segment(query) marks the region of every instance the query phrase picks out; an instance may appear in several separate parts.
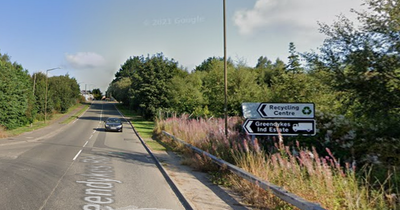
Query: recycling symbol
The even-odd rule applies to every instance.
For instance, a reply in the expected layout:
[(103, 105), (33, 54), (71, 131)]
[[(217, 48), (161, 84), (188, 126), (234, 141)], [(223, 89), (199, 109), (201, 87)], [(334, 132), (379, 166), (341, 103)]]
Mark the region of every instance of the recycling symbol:
[(312, 113), (312, 109), (311, 111), (310, 107), (307, 106), (303, 108), (302, 113), (305, 115), (310, 115)]

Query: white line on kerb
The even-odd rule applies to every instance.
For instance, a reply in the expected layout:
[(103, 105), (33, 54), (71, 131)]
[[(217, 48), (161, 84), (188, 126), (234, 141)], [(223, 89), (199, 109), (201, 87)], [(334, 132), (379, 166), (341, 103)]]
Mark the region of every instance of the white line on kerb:
[(82, 151), (83, 150), (80, 150), (73, 159), (74, 162), (76, 159)]
[(86, 141), (86, 143), (82, 146), (85, 147), (88, 143), (88, 141)]

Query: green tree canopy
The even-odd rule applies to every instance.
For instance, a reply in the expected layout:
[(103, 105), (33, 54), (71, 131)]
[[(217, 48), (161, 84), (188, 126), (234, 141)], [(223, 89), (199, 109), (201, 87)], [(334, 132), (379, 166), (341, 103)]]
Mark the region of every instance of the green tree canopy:
[[(151, 57), (147, 55), (146, 59), (142, 56), (128, 59), (123, 66), (133, 66), (132, 72), (133, 72), (130, 78), (132, 82), (129, 92), (130, 100), (130, 106), (134, 109), (139, 110), (146, 118), (150, 118), (154, 117), (158, 109), (163, 109), (169, 107), (168, 89), (170, 81), (176, 75), (184, 71), (178, 68), (178, 63), (171, 59), (166, 58), (161, 52)], [(135, 61), (135, 65), (128, 64)]]
[[(337, 22), (331, 25), (321, 24), (321, 31), (329, 37), (324, 41), (319, 54), (307, 56), (310, 64), (316, 69), (327, 72), (330, 80), (325, 80), (340, 93), (343, 106), (342, 110), (362, 126), (359, 135), (369, 139), (371, 143), (377, 138), (385, 138), (389, 139), (396, 138), (400, 135), (400, 130), (392, 128), (400, 126), (400, 26), (400, 0), (366, 0), (365, 3), (369, 10), (362, 12), (356, 12), (359, 22), (358, 27), (346, 17), (340, 16)], [(381, 141), (380, 146), (384, 145)]]
[(45, 93), (46, 83), (46, 74), (42, 73), (43, 72), (33, 73), (32, 77), (34, 88), (33, 86), (33, 91), (35, 99), (35, 109), (38, 115), (37, 116), (39, 120), (40, 120), (44, 119), (45, 107), (45, 102), (46, 96), (45, 98), (46, 91)]
[(97, 89), (93, 89), (92, 92), (93, 97), (97, 100), (101, 100), (103, 96), (102, 91), (101, 93), (100, 89), (96, 88)]
[[(220, 61), (224, 61), (224, 58), (222, 57), (217, 57), (213, 56), (215, 57), (210, 57), (203, 61), (200, 65), (195, 67), (195, 71), (205, 71), (207, 72), (212, 70), (214, 64)], [(233, 62), (229, 57), (227, 60), (228, 67), (232, 67), (234, 66)]]
[(5, 54), (4, 55), (0, 54), (0, 125), (4, 126), (9, 129), (12, 129), (17, 127), (22, 126), (33, 121), (34, 116), (33, 93), (33, 89), (30, 76), (26, 70), (24, 70), (22, 66), (16, 63), (11, 63), (9, 56)]
[(117, 80), (114, 80), (110, 85), (107, 91), (107, 96), (109, 96), (111, 95), (114, 99), (123, 103), (126, 105), (129, 105), (129, 90), (132, 84), (130, 77), (122, 77)]
[(80, 95), (80, 91), (79, 86), (75, 78), (71, 78), (68, 74), (63, 76), (56, 76), (48, 78), (48, 84), (49, 82), (48, 91), (49, 98), (48, 101), (48, 112), (50, 113), (54, 110), (61, 113), (67, 112), (69, 108), (76, 104), (79, 99)]
[(204, 99), (201, 91), (202, 89), (202, 78), (204, 74), (203, 72), (195, 72), (197, 73), (187, 74), (183, 76), (179, 75), (174, 76), (169, 84), (169, 93), (168, 93), (170, 100), (170, 108), (179, 113), (193, 113), (196, 109), (205, 105)]
[(288, 64), (286, 68), (286, 71), (294, 74), (298, 73), (302, 73), (303, 71), (303, 70), (300, 63), (300, 57), (296, 51), (296, 48), (293, 42), (290, 42), (289, 45), (289, 51)]

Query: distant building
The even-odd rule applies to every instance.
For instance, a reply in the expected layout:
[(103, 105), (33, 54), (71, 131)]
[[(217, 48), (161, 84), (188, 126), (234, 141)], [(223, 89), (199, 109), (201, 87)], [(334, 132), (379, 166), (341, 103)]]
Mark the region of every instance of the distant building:
[(94, 97), (89, 91), (81, 90), (81, 95), (84, 96), (86, 101), (90, 101), (94, 99)]

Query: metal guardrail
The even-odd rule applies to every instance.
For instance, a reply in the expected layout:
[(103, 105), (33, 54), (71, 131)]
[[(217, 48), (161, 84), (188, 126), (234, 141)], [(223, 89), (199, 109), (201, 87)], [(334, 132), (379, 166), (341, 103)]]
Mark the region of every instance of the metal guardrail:
[(240, 168), (225, 161), (198, 148), (193, 146), (186, 142), (172, 135), (165, 131), (162, 131), (163, 134), (184, 145), (195, 152), (201, 155), (205, 155), (212, 159), (213, 162), (219, 166), (228, 168), (231, 172), (241, 177), (265, 190), (269, 190), (273, 192), (276, 196), (288, 203), (302, 210), (326, 210), (317, 204), (307, 201), (302, 198), (283, 189), (275, 185), (265, 181), (247, 172)]

